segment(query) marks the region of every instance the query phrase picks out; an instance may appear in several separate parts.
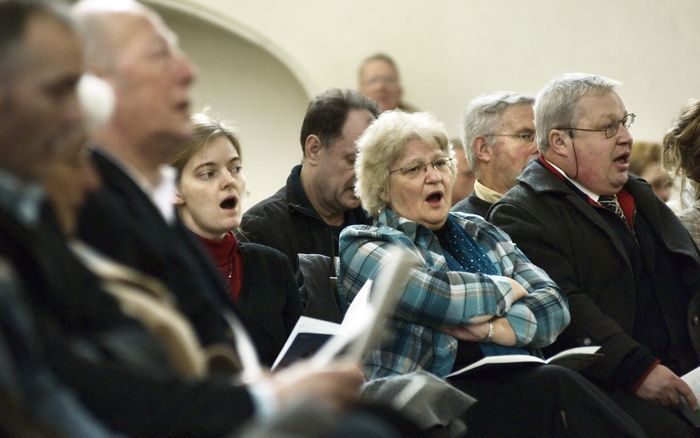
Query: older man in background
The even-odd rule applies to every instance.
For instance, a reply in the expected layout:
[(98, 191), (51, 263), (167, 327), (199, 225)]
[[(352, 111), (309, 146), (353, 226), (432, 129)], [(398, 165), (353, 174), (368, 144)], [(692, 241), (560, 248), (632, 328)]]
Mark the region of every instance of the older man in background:
[(365, 96), (376, 102), (380, 112), (397, 109), (413, 113), (416, 109), (402, 101), (403, 89), (400, 80), (398, 69), (393, 59), (384, 53), (377, 53), (365, 59), (360, 66), (358, 75), (359, 91)]
[(473, 194), (455, 205), (451, 211), (470, 213), (485, 217), (491, 205), (498, 200), (517, 183), (517, 177), (528, 162), (536, 156), (534, 117), (532, 106), (535, 101), (532, 97), (512, 92), (494, 92), (477, 97), (466, 108), (463, 118), (463, 143), (466, 154), (476, 178)]

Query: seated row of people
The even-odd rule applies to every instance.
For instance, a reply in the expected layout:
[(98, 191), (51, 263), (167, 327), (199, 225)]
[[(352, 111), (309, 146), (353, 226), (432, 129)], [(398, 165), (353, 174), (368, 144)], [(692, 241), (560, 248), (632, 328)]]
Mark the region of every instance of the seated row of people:
[[(680, 376), (698, 366), (698, 355), (690, 340), (698, 336), (692, 323), (700, 311), (693, 299), (698, 286), (698, 250), (673, 213), (655, 196), (649, 185), (629, 175), (634, 115), (628, 112), (615, 89), (617, 82), (599, 76), (576, 74), (561, 76), (545, 87), (535, 99), (515, 93), (496, 93), (475, 99), (464, 116), (465, 147), (477, 174), (474, 195), (465, 202), (468, 213), (477, 213), (503, 228), (534, 263), (543, 268), (564, 291), (573, 322), (545, 352), (551, 353), (575, 346), (601, 345), (603, 358), (583, 373), (630, 415), (651, 435), (685, 436), (693, 431), (675, 409), (682, 398), (695, 405), (695, 396)], [(372, 158), (363, 170), (363, 135), (358, 139), (359, 157), (354, 165), (358, 181), (355, 189), (364, 209), (374, 215), (374, 227), (347, 225), (340, 234), (340, 290), (350, 300), (364, 280), (374, 277), (382, 258), (375, 245), (363, 252), (351, 244), (359, 233), (366, 240), (392, 241), (381, 233), (391, 207), (398, 174), (416, 173), (414, 200), (402, 194), (394, 203), (407, 206), (395, 224), (411, 240), (435, 240), (446, 245), (458, 239), (444, 237), (446, 220), (435, 230), (430, 230), (428, 219), (412, 216), (424, 210), (441, 218), (449, 195), (439, 184), (455, 176), (452, 153), (420, 150), (409, 167), (400, 153)], [(439, 357), (411, 344), (409, 333), (419, 332), (403, 325), (419, 321), (424, 328), (442, 333), (456, 345), (459, 332), (449, 333), (441, 325), (450, 314), (450, 298), (471, 310), (469, 293), (455, 294), (465, 284), (446, 261), (445, 292), (441, 293), (438, 281), (422, 280), (425, 303), (419, 291), (406, 291), (407, 309), (399, 306), (394, 336), (388, 346), (369, 355), (367, 366), (369, 373), (392, 374), (437, 366)], [(402, 113), (384, 112), (363, 134), (385, 129), (391, 133), (376, 142), (387, 149), (399, 137), (397, 150), (407, 155), (425, 122)], [(483, 265), (466, 269), (489, 275), (498, 258), (486, 255)], [(250, 210), (270, 224), (283, 219), (272, 210), (260, 215), (257, 206)], [(443, 246), (433, 251), (449, 260), (457, 259)], [(471, 331), (478, 327), (465, 314), (457, 314)], [(371, 183), (363, 183), (363, 173), (380, 172), (381, 177), (370, 176)], [(422, 321), (424, 313), (429, 315), (433, 304), (441, 310)], [(426, 141), (431, 148), (442, 147), (438, 140)], [(482, 339), (492, 332), (481, 325)], [(468, 215), (471, 228), (480, 220)], [(422, 258), (439, 264), (433, 254)], [(424, 271), (434, 275), (435, 266), (427, 266)], [(244, 214), (242, 234), (246, 234), (246, 218)], [(472, 359), (488, 353), (478, 350)], [(557, 204), (548, 198), (558, 193)], [(444, 355), (448, 347), (436, 347)], [(450, 366), (436, 374), (446, 375)], [(270, 232), (271, 226), (256, 233)], [(303, 191), (310, 185), (298, 184)], [(492, 322), (496, 334), (499, 326)]]
[[(42, 1), (2, 0), (0, 6), (2, 29), (0, 47), (0, 91), (3, 121), (0, 125), (0, 192), (0, 249), (3, 262), (2, 309), (13, 312), (1, 314), (2, 375), (3, 429), (20, 437), (35, 432), (68, 436), (222, 436), (239, 431), (247, 422), (276, 417), (281, 410), (306, 400), (308, 414), (317, 419), (296, 425), (296, 430), (309, 431), (321, 425), (331, 428), (315, 432), (340, 436), (402, 436), (411, 422), (387, 420), (390, 416), (357, 410), (334, 416), (358, 401), (363, 376), (354, 363), (334, 363), (316, 370), (302, 364), (272, 375), (260, 371), (253, 348), (228, 288), (197, 242), (180, 222), (172, 203), (174, 174), (161, 167), (190, 135), (189, 92), (194, 75), (192, 66), (179, 50), (171, 32), (153, 11), (133, 1), (79, 2), (73, 10), (86, 45), (85, 58), (72, 20), (51, 4)], [(88, 150), (83, 147), (85, 116), (75, 90), (85, 67), (111, 85), (115, 104), (109, 120), (92, 134), (95, 145)], [(29, 421), (7, 421), (4, 412), (29, 413)], [(245, 288), (241, 285), (238, 297), (244, 300)]]
[[(454, 236), (449, 237), (442, 235), (450, 232), (446, 231), (447, 217), (442, 217), (450, 205), (452, 186), (445, 181), (452, 179), (453, 184), (456, 173), (451, 149), (443, 131), (435, 121), (425, 114), (410, 114), (389, 112), (382, 115), (372, 124), (358, 140), (359, 156), (356, 166), (358, 181), (355, 191), (359, 197), (365, 210), (374, 213), (374, 225), (379, 227), (379, 231), (361, 226), (348, 226), (342, 234), (351, 243), (341, 244), (339, 253), (341, 257), (340, 267), (341, 289), (345, 299), (351, 299), (365, 280), (372, 278), (383, 261), (383, 252), (376, 247), (375, 238), (382, 242), (379, 247), (395, 242), (390, 238), (385, 238), (380, 230), (388, 225), (381, 220), (392, 222), (387, 216), (396, 215), (395, 210), (399, 210), (396, 225), (401, 232), (406, 233), (403, 227), (407, 224), (419, 225), (418, 230), (424, 229), (421, 225), (432, 231), (440, 245), (437, 254), (443, 255), (447, 260), (445, 268), (453, 272), (464, 269), (468, 272), (489, 272), (484, 265), (478, 266), (473, 264), (466, 268), (462, 265), (456, 264), (450, 265), (449, 261), (460, 261), (450, 250), (462, 255), (461, 260), (485, 260), (493, 263), (494, 256), (489, 257), (484, 254), (477, 258), (474, 254), (464, 256), (465, 248), (451, 248), (450, 242), (461, 241)], [(624, 408), (649, 431), (667, 430), (682, 435), (688, 431), (687, 426), (673, 414), (665, 410), (660, 410), (652, 403), (645, 403), (642, 399), (649, 399), (664, 404), (676, 405), (678, 401), (677, 394), (681, 394), (692, 402), (694, 397), (685, 383), (677, 378), (677, 373), (682, 373), (694, 368), (696, 359), (688, 335), (673, 328), (665, 337), (672, 339), (680, 336), (679, 341), (668, 341), (680, 343), (686, 350), (685, 354), (675, 350), (668, 350), (663, 344), (657, 345), (633, 332), (629, 334), (639, 336), (637, 350), (639, 358), (636, 359), (628, 354), (622, 362), (605, 365), (610, 360), (604, 360), (586, 372), (586, 375), (599, 384), (618, 404)], [(471, 137), (469, 144), (476, 145), (480, 155), (488, 157), (484, 161), (486, 168), (501, 166), (502, 172), (486, 170), (484, 180), (489, 182), (492, 187), (500, 187), (500, 191), (493, 191), (498, 195), (491, 199), (496, 203), (509, 188), (517, 184), (515, 178), (517, 174), (502, 156), (522, 156), (518, 162), (524, 167), (532, 157), (532, 146), (535, 139), (532, 112), (532, 98), (515, 94), (501, 93), (484, 96), (472, 104), (473, 111), (467, 111), (467, 122), (470, 116), (481, 122), (486, 114), (491, 125), (485, 125), (475, 122), (465, 123), (465, 127), (477, 125), (476, 132), (481, 129), (483, 133)], [(407, 347), (401, 345), (412, 342), (409, 338), (398, 338), (385, 349), (379, 349), (369, 357), (366, 366), (369, 375), (375, 377), (403, 373), (417, 369), (427, 369), (436, 374), (445, 376), (450, 369), (439, 370), (430, 368), (441, 362), (438, 352), (450, 350), (438, 347), (432, 354), (427, 348)], [(425, 298), (420, 295), (411, 295), (410, 299), (418, 302), (410, 301), (401, 303), (397, 311), (397, 326), (393, 332), (398, 333), (408, 332), (399, 325), (426, 319), (430, 322), (422, 329), (435, 330), (436, 321), (446, 324), (445, 319), (449, 319), (451, 305), (439, 302), (433, 293), (464, 306), (465, 311), (474, 311), (474, 315), (491, 315), (466, 300), (460, 295), (453, 296), (448, 293), (439, 293), (439, 282), (432, 280), (428, 281), (423, 279), (419, 283), (424, 285)], [(613, 93), (614, 82), (598, 77), (582, 75), (560, 78), (561, 86), (578, 87), (585, 85), (593, 89), (598, 86), (606, 93)], [(493, 332), (503, 336), (503, 328), (513, 330), (516, 326), (511, 321), (502, 328), (495, 323), (500, 319), (494, 318), (490, 325), (471, 323), (466, 325), (468, 336), (466, 340), (474, 342), (489, 336), (493, 326)], [(622, 139), (615, 143), (619, 147), (628, 149), (622, 153), (623, 161), (629, 161), (629, 153), (631, 138), (627, 129), (631, 123), (625, 112), (617, 123), (616, 133), (621, 132)], [(665, 395), (661, 392), (650, 391), (646, 389), (648, 385), (654, 385), (656, 377), (648, 381), (649, 372), (668, 374), (666, 385), (670, 385), (674, 388)], [(469, 343), (459, 343), (460, 348), (470, 351), (468, 355), (457, 353), (460, 363), (452, 368), (472, 362), (483, 355), (494, 354), (485, 347), (479, 350), (463, 347)], [(409, 177), (420, 182), (416, 187), (422, 187), (409, 192), (408, 196), (395, 187), (400, 184), (391, 184), (393, 175)], [(463, 382), (456, 383), (471, 393), (480, 395), (481, 402), (478, 406), (484, 407), (488, 406), (489, 397), (480, 392), (478, 381), (484, 377), (474, 373), (471, 377), (477, 382), (476, 386), (469, 386)], [(554, 346), (545, 350), (552, 353), (571, 346), (591, 344), (591, 338), (585, 338), (578, 342), (567, 341), (568, 333)], [(519, 417), (503, 424), (517, 427), (508, 432), (504, 429), (501, 433), (507, 434), (524, 427), (536, 427), (527, 423), (528, 415), (517, 415)], [(475, 413), (480, 409), (474, 409), (470, 415), (472, 431), (480, 430), (494, 433), (493, 424), (480, 424), (474, 419), (480, 417)], [(439, 325), (438, 332), (454, 343), (463, 333)], [(692, 262), (688, 269), (682, 269), (677, 273), (681, 279), (692, 287), (694, 279)], [(602, 378), (598, 376), (596, 368), (609, 367), (617, 378), (624, 379), (617, 382), (608, 377)], [(659, 314), (640, 314), (640, 321), (661, 321), (671, 316)], [(698, 310), (681, 301), (674, 304), (677, 308), (676, 313), (691, 312)], [(658, 355), (663, 361), (658, 358), (649, 365), (633, 361), (642, 359), (642, 354)], [(453, 281), (446, 283), (453, 293), (455, 288), (464, 287), (469, 288), (468, 282)], [(429, 359), (422, 357), (402, 356), (402, 351), (421, 351), (428, 355)], [(663, 257), (680, 257), (671, 254), (665, 256), (659, 255), (653, 266), (657, 269), (664, 266)], [(604, 352), (610, 350), (614, 352), (620, 348), (613, 342), (604, 343), (598, 340), (604, 347)], [(432, 153), (422, 153), (429, 150), (430, 139), (435, 139), (438, 149)], [(538, 322), (533, 321), (529, 323), (536, 327), (551, 327), (557, 324)], [(392, 171), (381, 170), (385, 161), (396, 163)], [(359, 234), (362, 238), (359, 246), (370, 245), (370, 249), (360, 250), (355, 245)], [(273, 211), (260, 215), (271, 221), (277, 220)], [(531, 377), (523, 377), (522, 387), (538, 380)], [(350, 266), (360, 266), (362, 272), (351, 271), (350, 276), (346, 271)], [(487, 141), (487, 137), (506, 137), (504, 142)], [(658, 300), (668, 299), (658, 291), (654, 291), (654, 298)], [(484, 334), (475, 337), (470, 334), (480, 326)], [(414, 230), (409, 233), (414, 241), (419, 242), (418, 231)], [(435, 266), (427, 267), (424, 275), (434, 275)], [(412, 166), (401, 166), (402, 162), (414, 155), (415, 160), (409, 160)], [(482, 216), (487, 216), (489, 205), (477, 212)], [(432, 221), (437, 217), (442, 226), (435, 229)], [(547, 163), (555, 168), (544, 156), (535, 162)], [(633, 397), (628, 393), (630, 385), (637, 389)], [(426, 162), (417, 159), (424, 154), (431, 160)], [(436, 305), (439, 310), (432, 314), (430, 303)], [(390, 202), (394, 193), (398, 193), (398, 202)], [(478, 218), (468, 217), (472, 224), (479, 224)], [(603, 422), (599, 430), (604, 430), (612, 426)], [(509, 372), (507, 376), (511, 379), (516, 379), (517, 373)], [(670, 365), (676, 374), (669, 374), (666, 364)], [(591, 393), (591, 388), (580, 390), (576, 393)], [(652, 423), (645, 420), (653, 413), (655, 419)], [(387, 357), (392, 357), (390, 364), (381, 362)], [(602, 353), (614, 361), (614, 354)], [(633, 370), (634, 363), (641, 364), (637, 371)], [(634, 373), (641, 373), (638, 381), (634, 379)], [(542, 312), (532, 311), (534, 315), (543, 316)], [(481, 167), (477, 165), (477, 175), (481, 175)], [(551, 405), (552, 409), (563, 409), (558, 405)], [(686, 239), (686, 249), (693, 249)], [(645, 353), (648, 344), (652, 353)], [(420, 365), (406, 366), (414, 361)], [(583, 403), (584, 398), (579, 396), (578, 403)], [(504, 342), (501, 337), (493, 343)], [(595, 430), (590, 423), (586, 425), (591, 430)], [(464, 323), (465, 315), (458, 314)], [(549, 345), (555, 336), (544, 343)], [(610, 405), (603, 410), (610, 413)], [(600, 301), (599, 307), (605, 305), (605, 301)], [(351, 279), (349, 283), (342, 283), (347, 278)], [(488, 411), (494, 411), (494, 407), (487, 407)], [(573, 164), (578, 167), (578, 157)], [(477, 244), (472, 249), (485, 246)], [(409, 300), (408, 290), (404, 299)], [(508, 403), (507, 406), (513, 407), (515, 403)], [(528, 347), (537, 349), (537, 344)], [(484, 289), (483, 282), (477, 282)], [(468, 239), (460, 242), (465, 245)], [(608, 314), (612, 310), (603, 310)], [(686, 287), (681, 285), (679, 291)], [(490, 133), (494, 130), (501, 133)], [(569, 405), (569, 409), (577, 409)], [(372, 145), (366, 147), (366, 142)], [(378, 153), (373, 148), (380, 149)], [(497, 402), (503, 402), (502, 397)], [(551, 429), (546, 434), (552, 434)], [(503, 314), (508, 315), (507, 309)], [(541, 382), (534, 386), (541, 386)], [(431, 167), (437, 172), (432, 172)], [(425, 195), (425, 199), (420, 198)]]
[[(589, 196), (588, 208), (600, 208), (599, 195), (618, 194), (622, 217), (598, 210), (633, 262), (628, 276), (653, 280), (621, 294), (637, 299), (632, 317), (608, 308), (612, 291), (601, 297), (595, 288), (637, 283), (586, 275), (574, 278), (552, 263), (583, 263), (569, 256), (584, 250), (557, 242), (569, 228), (541, 230), (548, 254), (515, 228), (513, 236), (537, 266), (500, 230), (479, 217), (449, 213), (455, 175), (454, 152), (443, 127), (430, 114), (389, 111), (379, 116), (374, 103), (352, 91), (330, 90), (311, 101), (302, 129), (303, 164), (293, 170), (286, 188), (251, 212), (250, 234), (244, 216), (241, 236), (255, 240), (282, 231), (273, 241), (287, 247), (283, 255), (271, 248), (239, 241), (231, 232), (241, 221), (241, 202), (245, 189), (241, 145), (227, 127), (200, 114), (190, 121), (188, 103), (194, 72), (166, 25), (151, 10), (135, 2), (80, 1), (73, 9), (84, 42), (87, 68), (113, 89), (115, 105), (106, 122), (92, 133), (93, 147), (84, 149), (83, 116), (75, 91), (82, 70), (82, 52), (70, 21), (42, 1), (2, 0), (3, 15), (12, 24), (2, 47), (20, 47), (0, 53), (9, 78), (0, 89), (13, 111), (0, 128), (3, 256), (7, 261), (8, 290), (20, 297), (19, 313), (27, 314), (23, 340), (36, 327), (35, 353), (25, 354), (15, 348), (11, 358), (31, 361), (49, 377), (42, 394), (69, 394), (62, 411), (46, 402), (47, 410), (34, 412), (33, 404), (19, 403), (52, 427), (88, 436), (111, 435), (110, 429), (131, 435), (225, 435), (252, 419), (269, 418), (298, 400), (312, 399), (312, 421), (298, 429), (310, 433), (328, 407), (336, 413), (357, 402), (363, 377), (354, 364), (335, 363), (320, 371), (301, 364), (272, 375), (261, 374), (256, 352), (269, 364), (302, 310), (291, 275), (304, 229), (317, 238), (303, 251), (339, 256), (340, 301), (350, 301), (364, 281), (378, 275), (386, 245), (401, 245), (422, 259), (388, 324), (390, 340), (367, 355), (366, 378), (375, 379), (423, 369), (441, 377), (483, 356), (595, 343), (603, 346), (604, 357), (583, 375), (553, 366), (483, 370), (451, 381), (454, 385), (477, 396), (479, 403), (467, 412), (468, 435), (623, 436), (688, 435), (690, 428), (661, 405), (677, 405), (679, 393), (695, 408), (694, 394), (676, 375), (696, 365), (697, 357), (674, 317), (686, 317), (698, 270), (697, 249), (660, 207), (655, 207), (666, 234), (659, 233), (644, 186), (627, 179), (632, 114), (628, 115), (610, 80), (594, 76), (568, 76), (554, 81), (537, 96), (546, 111), (565, 114), (570, 119), (538, 118), (541, 157), (526, 167), (540, 166)], [(384, 407), (338, 414), (330, 432), (338, 436), (398, 436), (417, 433), (413, 423)], [(525, 224), (532, 213), (522, 206), (508, 192), (488, 211), (489, 220)], [(520, 141), (529, 133), (499, 128), (482, 136)], [(564, 94), (569, 112), (547, 102), (552, 89)], [(656, 249), (652, 258), (627, 243), (637, 240)], [(587, 150), (575, 155), (574, 132), (581, 132)], [(667, 294), (653, 279), (676, 276)], [(638, 330), (641, 320), (655, 326), (654, 334)], [(523, 393), (536, 394), (540, 405), (529, 403)], [(13, 329), (2, 320), (3, 335)], [(590, 242), (601, 236), (587, 231)]]
[[(455, 178), (454, 153), (444, 128), (429, 114), (390, 111), (382, 114), (358, 140), (357, 191), (364, 207), (375, 218), (373, 226), (350, 226), (341, 233), (339, 278), (346, 299), (351, 300), (367, 280), (375, 278), (380, 267), (387, 262), (389, 248), (397, 246), (419, 255), (420, 263), (412, 272), (392, 318), (386, 322), (391, 337), (385, 344), (370, 352), (364, 362), (369, 378), (398, 375), (422, 369), (443, 377), (485, 356), (504, 354), (525, 354), (551, 344), (567, 325), (570, 318), (565, 296), (544, 271), (534, 265), (515, 247), (506, 234), (477, 216), (461, 216), (450, 213), (452, 191)], [(576, 436), (634, 436), (641, 433), (634, 421), (582, 376), (567, 369), (554, 366), (529, 367), (525, 366), (480, 370), (451, 379), (451, 383), (477, 398), (478, 403), (468, 411), (469, 436), (563, 436), (569, 434)]]

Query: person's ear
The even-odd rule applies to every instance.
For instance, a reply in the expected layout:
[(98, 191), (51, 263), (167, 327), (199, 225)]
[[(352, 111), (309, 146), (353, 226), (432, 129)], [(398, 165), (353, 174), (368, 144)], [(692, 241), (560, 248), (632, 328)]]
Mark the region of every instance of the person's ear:
[(181, 194), (179, 188), (176, 192), (173, 203), (177, 206), (184, 206), (186, 203), (184, 198)]
[(480, 161), (486, 162), (490, 162), (492, 158), (493, 154), (492, 149), (484, 136), (477, 136), (472, 143), (472, 147), (474, 152), (474, 156)]
[(548, 139), (549, 149), (553, 151), (556, 154), (564, 157), (568, 156), (569, 152), (569, 144), (571, 143), (571, 139), (569, 131), (565, 130), (555, 129), (551, 129), (548, 135)]
[(388, 203), (389, 199), (388, 190), (386, 186), (380, 186), (378, 190), (378, 193), (379, 197), (383, 202)]
[(306, 139), (304, 147), (305, 156), (305, 160), (311, 164), (316, 165), (320, 158), (320, 154), (324, 148), (324, 146), (321, 141), (319, 137), (315, 135), (309, 135)]

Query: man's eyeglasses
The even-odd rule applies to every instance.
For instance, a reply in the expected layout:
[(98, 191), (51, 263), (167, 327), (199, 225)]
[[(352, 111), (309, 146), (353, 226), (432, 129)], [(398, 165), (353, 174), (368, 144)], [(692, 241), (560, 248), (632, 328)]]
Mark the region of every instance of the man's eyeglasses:
[(410, 178), (414, 178), (427, 173), (428, 166), (432, 166), (436, 170), (440, 172), (444, 172), (448, 171), (450, 167), (450, 162), (454, 159), (447, 157), (441, 157), (429, 163), (420, 163), (407, 166), (393, 170), (390, 170), (390, 174), (399, 173)]
[(491, 133), (483, 135), (486, 137), (510, 137), (515, 138), (519, 141), (523, 143), (530, 143), (534, 141), (535, 137), (535, 132), (522, 132), (524, 133), (512, 134), (493, 134)]
[(636, 116), (634, 113), (626, 113), (622, 119), (617, 121), (613, 121), (604, 127), (598, 129), (576, 128), (571, 127), (561, 128), (557, 128), (555, 129), (570, 130), (569, 134), (573, 139), (573, 131), (576, 130), (580, 131), (599, 132), (604, 132), (605, 138), (609, 138), (613, 137), (618, 133), (620, 125), (624, 125), (626, 128), (630, 128), (634, 123)]

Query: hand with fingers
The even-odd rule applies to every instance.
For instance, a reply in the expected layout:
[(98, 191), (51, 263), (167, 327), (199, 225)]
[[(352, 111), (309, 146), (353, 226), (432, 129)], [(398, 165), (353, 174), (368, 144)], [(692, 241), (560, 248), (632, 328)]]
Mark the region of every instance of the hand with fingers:
[(676, 407), (680, 402), (680, 396), (684, 397), (692, 411), (698, 409), (698, 403), (696, 398), (688, 384), (664, 365), (658, 364), (653, 369), (647, 376), (635, 393), (639, 397), (647, 400), (654, 401), (666, 407)]

